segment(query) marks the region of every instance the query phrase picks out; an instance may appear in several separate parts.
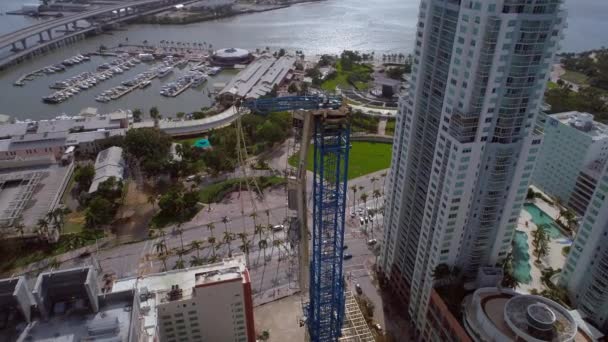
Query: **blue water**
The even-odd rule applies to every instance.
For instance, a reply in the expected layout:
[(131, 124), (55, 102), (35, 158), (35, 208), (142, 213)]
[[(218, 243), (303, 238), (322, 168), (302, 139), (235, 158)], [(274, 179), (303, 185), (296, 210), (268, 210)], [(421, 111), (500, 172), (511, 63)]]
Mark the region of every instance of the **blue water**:
[(512, 265), (513, 269), (513, 275), (520, 283), (525, 284), (530, 283), (531, 279), (531, 270), (529, 248), (528, 241), (528, 237), (526, 233), (521, 231), (516, 230), (513, 242), (513, 247), (512, 251), (513, 257)]
[(547, 214), (535, 205), (530, 203), (524, 204), (524, 208), (532, 217), (533, 223), (537, 225), (545, 224), (544, 228), (549, 234), (552, 239), (562, 239), (566, 237), (562, 234), (554, 220)]

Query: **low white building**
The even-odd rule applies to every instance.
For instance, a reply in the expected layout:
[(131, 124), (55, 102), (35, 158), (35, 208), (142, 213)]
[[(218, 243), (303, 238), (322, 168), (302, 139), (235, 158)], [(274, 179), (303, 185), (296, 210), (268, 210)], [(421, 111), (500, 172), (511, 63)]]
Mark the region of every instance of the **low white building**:
[(100, 184), (113, 176), (118, 181), (123, 179), (125, 168), (125, 162), (123, 158), (123, 149), (117, 146), (113, 146), (100, 152), (97, 156), (95, 163), (95, 176), (89, 189), (89, 193), (93, 193), (96, 192)]
[(293, 70), (296, 61), (296, 57), (290, 55), (286, 55), (278, 58), (268, 55), (262, 55), (240, 72), (220, 91), (219, 95), (222, 100), (232, 101), (236, 98), (258, 98), (270, 92), (275, 85), (280, 85), (287, 78), (289, 73)]
[(232, 258), (213, 264), (138, 277), (127, 278), (119, 280), (114, 284), (112, 292), (136, 289), (140, 295), (141, 320), (145, 330), (140, 341), (162, 341), (166, 342), (189, 341), (220, 341), (255, 342), (253, 314), (253, 303), (249, 273), (245, 266), (245, 259), (243, 255), (237, 255)]

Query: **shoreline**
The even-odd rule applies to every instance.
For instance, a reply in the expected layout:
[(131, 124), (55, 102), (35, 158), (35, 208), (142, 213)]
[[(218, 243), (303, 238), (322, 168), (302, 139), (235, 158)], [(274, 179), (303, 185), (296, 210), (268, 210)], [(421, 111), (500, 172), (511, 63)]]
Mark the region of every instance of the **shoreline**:
[(129, 22), (129, 24), (142, 24), (165, 25), (185, 25), (203, 22), (249, 14), (260, 13), (282, 9), (290, 7), (294, 5), (305, 3), (315, 3), (327, 0), (296, 0), (285, 4), (275, 5), (255, 5), (261, 8), (249, 8), (240, 10), (231, 8), (229, 12), (213, 15), (203, 15), (193, 12), (184, 12), (189, 14), (182, 17), (170, 17), (164, 18), (158, 16), (168, 12), (167, 11), (138, 18)]

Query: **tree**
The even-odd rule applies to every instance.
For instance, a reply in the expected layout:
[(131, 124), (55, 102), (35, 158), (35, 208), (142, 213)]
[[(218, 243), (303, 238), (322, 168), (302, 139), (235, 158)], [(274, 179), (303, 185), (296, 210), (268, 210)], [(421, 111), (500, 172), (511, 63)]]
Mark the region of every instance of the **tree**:
[(180, 120), (184, 118), (185, 114), (184, 112), (177, 112), (176, 115), (177, 119), (181, 119)]
[(196, 240), (192, 240), (190, 244), (191, 249), (195, 249), (196, 251), (197, 257), (200, 258), (200, 250), (202, 247), (202, 241)]
[(85, 164), (76, 168), (74, 178), (75, 181), (78, 185), (78, 189), (81, 191), (87, 191), (90, 187), (95, 175), (95, 167), (91, 164)]
[(127, 131), (124, 141), (124, 147), (127, 154), (140, 162), (142, 167), (143, 171), (150, 175), (158, 175), (162, 170), (164, 165), (168, 162), (171, 139), (167, 134), (155, 128), (147, 128), (131, 129)]
[(85, 222), (88, 227), (95, 228), (101, 225), (105, 225), (110, 223), (113, 219), (115, 210), (114, 206), (111, 202), (104, 198), (99, 196), (95, 196), (90, 202), (88, 207), (85, 211)]
[(154, 120), (155, 124), (155, 126), (158, 126), (158, 121), (161, 117), (160, 113), (157, 107), (156, 106), (152, 106), (149, 111), (150, 117)]
[(364, 202), (364, 207), (366, 207), (366, 202), (368, 198), (368, 195), (366, 193), (362, 193), (360, 196), (360, 200)]
[(432, 276), (435, 282), (440, 283), (445, 282), (449, 277), (451, 273), (450, 271), (450, 267), (446, 264), (444, 263), (440, 263), (433, 269)]
[(352, 185), (350, 188), (353, 192), (353, 208), (356, 207), (356, 199), (357, 187), (356, 185)]
[[(264, 232), (265, 228), (263, 225), (255, 225), (254, 230), (254, 234), (258, 234), (259, 240), (262, 240), (262, 233)], [(271, 229), (270, 225), (269, 227), (268, 225), (269, 229)]]
[(263, 250), (264, 260), (264, 265), (266, 261), (266, 249), (268, 246), (268, 244), (267, 240), (263, 239), (261, 239), (258, 243), (258, 247)]
[(213, 236), (209, 236), (207, 240), (210, 245), (212, 250), (212, 254), (214, 259), (216, 258), (216, 248), (215, 250), (216, 242), (216, 238)]
[(140, 122), (142, 121), (142, 117), (143, 113), (141, 109), (137, 108), (135, 108), (132, 112), (132, 114), (134, 122)]
[(378, 178), (374, 176), (374, 177), (371, 178), (370, 181), (372, 185), (372, 190), (375, 190), (375, 184), (378, 180)]
[(512, 253), (508, 253), (502, 261), (501, 267), (503, 271), (503, 278), (501, 284), (501, 286), (509, 288), (514, 289), (519, 285), (519, 281), (513, 274), (514, 270), (512, 265), (513, 257)]
[(38, 229), (37, 230), (39, 237), (46, 239), (48, 238), (49, 228), (49, 222), (45, 219), (47, 218), (40, 218), (42, 219), (38, 219), (37, 224)]
[(548, 255), (550, 248), (549, 244), (550, 238), (547, 232), (548, 229), (546, 224), (539, 224), (536, 230), (532, 232), (533, 239), (532, 243), (534, 248), (534, 253), (537, 257), (535, 262), (540, 264), (540, 258)]
[(213, 230), (215, 229), (215, 225), (212, 223), (210, 223), (206, 225), (207, 228), (211, 234), (211, 237), (214, 237)]
[(231, 243), (234, 239), (232, 234), (226, 231), (225, 230), (223, 238), (223, 242), (227, 244), (228, 246), (228, 256), (231, 257), (232, 255), (231, 247)]
[(536, 197), (536, 193), (535, 192), (532, 188), (528, 188), (526, 196), (526, 200), (531, 201)]
[(225, 233), (228, 233), (228, 227), (227, 223), (230, 222), (229, 218), (227, 216), (223, 216), (221, 220), (225, 227)]
[(288, 92), (291, 93), (298, 93), (300, 91), (298, 87), (295, 83), (291, 83), (288, 88)]
[(23, 218), (20, 216), (18, 219), (17, 218), (13, 224), (13, 227), (18, 234), (23, 238), (24, 234), (24, 229), (25, 227), (23, 223)]
[(158, 254), (160, 255), (167, 254), (168, 251), (165, 239), (163, 238), (154, 244), (154, 247), (157, 253)]
[(247, 233), (243, 232), (237, 234), (241, 240), (242, 244), (238, 247), (246, 256), (246, 265), (249, 266), (250, 262), (249, 263), (250, 244)]

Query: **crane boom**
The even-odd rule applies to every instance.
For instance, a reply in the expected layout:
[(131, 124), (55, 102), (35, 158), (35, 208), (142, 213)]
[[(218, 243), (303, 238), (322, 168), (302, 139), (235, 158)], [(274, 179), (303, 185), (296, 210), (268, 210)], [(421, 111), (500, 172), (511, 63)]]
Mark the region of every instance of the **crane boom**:
[[(339, 97), (313, 96), (290, 96), (292, 97), (268, 98), (242, 101), (239, 105), (249, 108), (253, 113), (263, 115), (271, 112), (286, 111), (294, 111), (294, 120), (300, 121), (301, 132), (298, 165), (295, 174), (288, 179), (288, 198), (289, 208), (298, 212), (294, 221), (289, 229), (297, 229), (299, 238), (299, 281), (302, 294), (308, 289), (309, 301), (305, 308), (309, 339), (314, 342), (336, 341), (340, 335), (344, 316), (344, 296), (343, 261), (344, 227), (346, 203), (348, 158), (350, 146), (350, 112)], [(309, 233), (307, 222), (306, 181), (306, 170), (308, 158), (308, 148), (312, 138), (314, 149), (313, 210), (313, 225), (312, 234)], [(312, 236), (312, 260), (310, 262), (308, 236)]]

